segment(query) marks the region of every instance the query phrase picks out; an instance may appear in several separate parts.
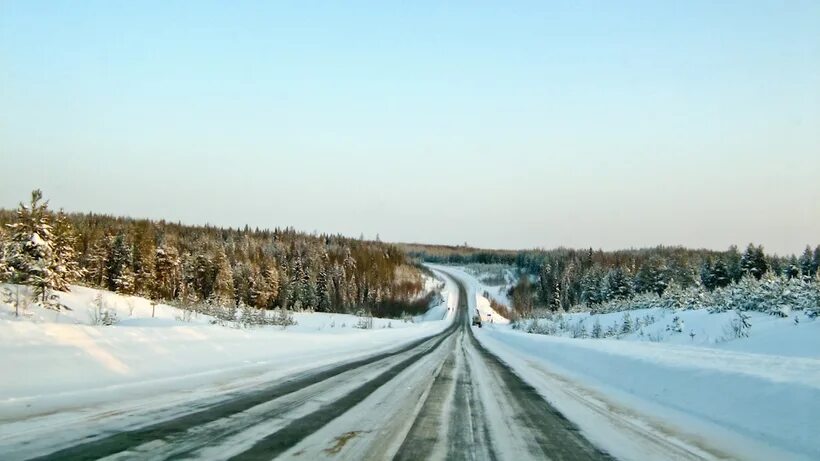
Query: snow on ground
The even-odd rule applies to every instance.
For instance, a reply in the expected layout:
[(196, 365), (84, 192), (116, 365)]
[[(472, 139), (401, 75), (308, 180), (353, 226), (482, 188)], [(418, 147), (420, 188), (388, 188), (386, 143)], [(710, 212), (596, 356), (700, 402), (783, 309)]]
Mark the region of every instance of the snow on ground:
[[(723, 329), (734, 313), (710, 314), (706, 311), (660, 312), (629, 311), (631, 318), (656, 318), (642, 331), (625, 335), (620, 339), (585, 339), (526, 333), (506, 325), (493, 325), (474, 331), (479, 341), (511, 366), (564, 414), (576, 423), (589, 438), (618, 457), (625, 459), (647, 459), (646, 434), (672, 444), (661, 451), (687, 446), (683, 452), (709, 458), (772, 459), (820, 459), (820, 335), (820, 322), (802, 318), (796, 326), (793, 320), (754, 314), (749, 338), (729, 339)], [(444, 267), (445, 271), (465, 281), (471, 299), (478, 283), (463, 271)], [(599, 321), (604, 328), (615, 322), (623, 323), (623, 313), (601, 314)], [(582, 321), (590, 330), (594, 321), (586, 314), (565, 315), (567, 324)], [(679, 316), (684, 325), (680, 334), (665, 330), (675, 316)], [(662, 458), (674, 459), (686, 457), (669, 451)]]
[[(11, 304), (0, 303), (0, 367), (4, 378), (0, 382), (0, 423), (94, 405), (181, 392), (193, 392), (212, 386), (220, 388), (232, 382), (265, 380), (340, 361), (348, 361), (440, 332), (452, 321), (457, 290), (450, 281), (445, 284), (442, 294), (445, 301), (414, 321), (374, 318), (372, 329), (355, 328), (360, 319), (353, 315), (337, 314), (297, 313), (293, 316), (299, 324), (285, 328), (273, 326), (242, 328), (212, 324), (209, 316), (190, 314), (171, 306), (156, 304), (153, 318), (151, 301), (75, 285), (69, 293), (60, 293), (60, 301), (73, 310), (59, 313), (32, 306), (18, 319)], [(117, 313), (120, 322), (111, 326), (93, 326), (94, 301), (99, 295), (108, 310)]]

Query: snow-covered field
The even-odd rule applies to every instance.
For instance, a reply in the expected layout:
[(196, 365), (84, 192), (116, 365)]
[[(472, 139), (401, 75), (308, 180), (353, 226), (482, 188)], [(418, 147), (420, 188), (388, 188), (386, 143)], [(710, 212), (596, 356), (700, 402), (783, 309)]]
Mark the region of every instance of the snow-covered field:
[[(577, 425), (593, 441), (622, 459), (684, 459), (689, 455), (719, 459), (820, 459), (820, 324), (817, 320), (775, 317), (751, 312), (749, 338), (735, 338), (731, 333), (732, 312), (712, 314), (705, 310), (671, 312), (662, 309), (629, 312), (631, 323), (640, 318), (641, 326), (631, 333), (604, 339), (569, 338), (572, 325), (582, 324), (590, 332), (597, 317), (603, 329), (623, 327), (624, 312), (590, 316), (586, 313), (569, 314), (554, 322), (565, 322), (567, 328), (557, 335), (530, 334), (500, 322), (474, 330), (479, 341), (505, 361)], [(481, 283), (461, 269), (442, 268), (466, 283), (471, 306), (481, 310), (489, 304), (481, 295)], [(645, 443), (647, 433), (664, 442), (654, 455)], [(666, 326), (676, 324), (680, 332)], [(632, 437), (639, 431), (644, 437)], [(675, 447), (687, 447), (677, 452)]]
[[(69, 293), (60, 293), (60, 301), (72, 310), (59, 312), (32, 307), (15, 317), (13, 305), (0, 302), (0, 371), (0, 424), (36, 420), (75, 410), (87, 413), (95, 406), (109, 410), (120, 402), (138, 406), (140, 399), (156, 400), (187, 398), (268, 381), (303, 370), (373, 354), (442, 331), (451, 321), (457, 288), (448, 280), (442, 291), (444, 302), (411, 321), (372, 318), (372, 328), (362, 329), (358, 316), (341, 314), (295, 313), (296, 325), (285, 327), (270, 326), (246, 328), (213, 324), (212, 318), (160, 304), (153, 307), (147, 299), (76, 286)], [(116, 314), (119, 322), (110, 326), (93, 325), (95, 298), (102, 301), (108, 311)]]

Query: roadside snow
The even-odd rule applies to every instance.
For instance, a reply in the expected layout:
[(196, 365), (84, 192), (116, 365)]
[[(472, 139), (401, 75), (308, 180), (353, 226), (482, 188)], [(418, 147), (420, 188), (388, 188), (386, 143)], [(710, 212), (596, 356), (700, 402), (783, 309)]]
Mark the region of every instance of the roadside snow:
[[(722, 332), (730, 314), (710, 314), (706, 311), (658, 312), (629, 311), (631, 316), (655, 316), (657, 320), (644, 327), (643, 335), (637, 332), (625, 335), (620, 339), (581, 339), (525, 333), (501, 324), (474, 330), (479, 341), (511, 366), (596, 443), (621, 459), (646, 459), (653, 450), (666, 454), (663, 458), (820, 459), (820, 418), (820, 321), (803, 321), (796, 326), (791, 319), (752, 317), (751, 338), (727, 340)], [(475, 299), (476, 282), (463, 271), (442, 267), (441, 269), (466, 282), (469, 300)], [(686, 324), (682, 333), (667, 332), (666, 326), (676, 314)], [(583, 321), (589, 330), (593, 320), (586, 314), (565, 315), (567, 323)], [(600, 317), (602, 326), (622, 320), (623, 312)], [(650, 334), (663, 343), (649, 342)], [(696, 331), (694, 338), (687, 334)]]
[[(297, 325), (286, 327), (237, 328), (212, 324), (210, 316), (191, 315), (171, 306), (157, 304), (152, 318), (152, 304), (147, 299), (76, 286), (68, 293), (60, 293), (60, 301), (72, 310), (59, 313), (35, 307), (25, 311), (23, 317), (17, 318), (11, 305), (0, 302), (0, 368), (3, 378), (0, 382), (0, 424), (69, 410), (84, 409), (93, 405), (144, 398), (162, 398), (212, 387), (214, 392), (230, 383), (275, 378), (311, 368), (365, 356), (440, 332), (451, 323), (457, 292), (450, 280), (442, 292), (445, 302), (412, 321), (373, 318), (373, 329), (356, 329), (359, 318), (353, 315), (339, 314), (295, 313)], [(112, 326), (90, 326), (94, 311), (93, 302), (99, 295), (109, 311), (116, 313), (120, 321)]]

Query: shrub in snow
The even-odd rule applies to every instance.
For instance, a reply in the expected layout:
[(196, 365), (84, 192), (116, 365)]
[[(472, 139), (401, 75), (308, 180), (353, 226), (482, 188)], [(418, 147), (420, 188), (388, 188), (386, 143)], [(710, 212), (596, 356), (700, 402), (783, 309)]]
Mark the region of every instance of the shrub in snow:
[(625, 312), (623, 318), (623, 323), (621, 329), (621, 334), (626, 335), (626, 334), (630, 334), (633, 330), (633, 325), (631, 317), (628, 312)]
[(94, 298), (92, 302), (92, 308), (90, 312), (91, 325), (106, 326), (110, 326), (119, 322), (116, 312), (110, 310), (104, 301), (102, 294), (98, 293)]
[(555, 325), (552, 321), (548, 320), (534, 319), (529, 320), (524, 327), (527, 333), (535, 334), (548, 335), (554, 335), (557, 333), (557, 329)]
[(187, 322), (191, 322), (195, 313), (193, 310), (185, 309), (180, 309), (179, 313), (181, 314), (175, 315), (175, 319), (179, 321)]
[(599, 318), (596, 317), (595, 321), (593, 325), (591, 336), (594, 338), (601, 338), (603, 334), (602, 329)]
[(672, 324), (666, 326), (666, 331), (677, 333), (682, 333), (684, 326), (684, 321), (677, 315), (672, 318)]
[(31, 302), (31, 299), (27, 290), (23, 289), (22, 291), (19, 285), (14, 285), (14, 288), (3, 287), (2, 292), (3, 302), (15, 308), (15, 316), (19, 317), (21, 310), (25, 311)]
[(357, 324), (353, 327), (360, 329), (373, 329), (373, 317), (368, 312), (364, 311), (360, 311), (356, 313), (358, 317)]
[(240, 315), (239, 320), (242, 325), (246, 327), (264, 325), (268, 323), (266, 314), (264, 310), (255, 308), (246, 304), (242, 304), (240, 311)]
[(573, 338), (586, 338), (588, 335), (586, 328), (584, 325), (584, 320), (580, 319), (578, 322), (572, 325), (570, 333)]
[(657, 333), (649, 335), (649, 340), (652, 342), (656, 342), (658, 343), (663, 342), (664, 338), (661, 332), (657, 332)]
[(568, 326), (567, 322), (563, 315), (559, 313), (556, 317), (557, 323), (557, 329), (560, 331), (566, 331)]
[[(284, 329), (288, 326), (296, 325), (297, 323), (293, 316), (292, 312), (281, 308), (276, 308), (273, 312), (269, 319), (269, 323), (273, 325), (280, 326)], [(342, 324), (343, 328), (346, 325)]]
[(742, 311), (736, 310), (736, 316), (731, 320), (730, 325), (730, 333), (733, 338), (743, 338), (748, 337), (751, 327), (750, 316)]

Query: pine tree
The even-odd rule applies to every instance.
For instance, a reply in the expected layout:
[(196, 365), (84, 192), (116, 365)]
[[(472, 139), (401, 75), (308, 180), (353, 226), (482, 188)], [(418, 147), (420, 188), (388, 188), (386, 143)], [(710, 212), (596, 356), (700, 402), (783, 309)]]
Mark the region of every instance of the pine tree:
[(593, 306), (599, 304), (604, 300), (601, 295), (601, 282), (600, 273), (596, 270), (592, 270), (585, 274), (582, 279), (582, 284), (581, 301), (585, 303), (588, 306)]
[(741, 257), (736, 246), (732, 245), (728, 250), (726, 254), (726, 258), (725, 262), (728, 272), (731, 281), (736, 282), (740, 280), (743, 274), (743, 271), (741, 265)]
[(0, 227), (0, 282), (4, 282), (10, 279), (12, 273), (8, 263), (8, 251), (9, 243), (4, 229)]
[(7, 248), (7, 265), (11, 272), (11, 282), (16, 283), (30, 285), (34, 288), (34, 294), (45, 306), (49, 300), (49, 292), (55, 288), (53, 235), (46, 202), (42, 202), (42, 193), (39, 189), (32, 192), (31, 201), (28, 206), (20, 203), (16, 216), (16, 222), (8, 225), (11, 234)]
[(332, 284), (333, 302), (334, 310), (341, 309), (343, 310), (346, 306), (348, 297), (346, 289), (347, 288), (345, 268), (337, 263), (333, 265), (332, 272)]
[(783, 270), (783, 275), (790, 279), (800, 276), (801, 271), (799, 267), (799, 263), (793, 254)]
[(121, 293), (132, 293), (134, 286), (134, 273), (132, 267), (132, 249), (123, 233), (120, 233), (113, 239), (106, 263), (106, 279), (109, 290)]
[(69, 285), (82, 277), (84, 272), (79, 265), (75, 248), (76, 242), (76, 236), (71, 225), (68, 221), (66, 216), (61, 210), (56, 216), (54, 223), (54, 257), (52, 263), (52, 269), (54, 276), (54, 289), (61, 291), (69, 291)]
[(149, 226), (144, 224), (137, 227), (134, 239), (133, 254), (134, 286), (134, 292), (140, 294), (150, 296), (156, 291), (155, 286), (157, 282), (155, 275), (156, 259), (155, 237), (153, 229)]
[(610, 270), (605, 278), (605, 282), (603, 287), (605, 295), (605, 299), (626, 299), (632, 294), (628, 277), (620, 267), (615, 268)]
[(161, 245), (155, 251), (154, 263), (155, 285), (154, 290), (155, 296), (161, 299), (175, 299), (178, 295), (181, 283), (181, 262), (177, 251), (173, 246)]
[(728, 269), (726, 264), (719, 258), (712, 269), (712, 277), (713, 283), (715, 288), (719, 288), (727, 286), (731, 283), (731, 277)]
[(105, 235), (95, 242), (86, 255), (84, 263), (85, 271), (85, 278), (92, 286), (103, 288), (108, 288), (107, 281), (107, 262), (111, 247), (112, 237)]
[(814, 260), (811, 248), (807, 245), (803, 253), (800, 258), (798, 263), (802, 276), (806, 278), (811, 279), (816, 275), (817, 269), (814, 264)]
[(280, 276), (280, 272), (277, 268), (276, 260), (264, 266), (262, 270), (262, 274), (266, 281), (270, 292), (270, 298), (269, 308), (274, 308), (279, 295), (281, 277)]
[(652, 291), (654, 293), (656, 277), (657, 279), (656, 268), (652, 265), (648, 263), (641, 266), (637, 272), (633, 280), (633, 291), (638, 294)]
[(759, 280), (768, 269), (768, 266), (762, 246), (755, 247), (751, 242), (741, 258), (740, 266), (744, 274), (748, 274), (753, 276)]
[(332, 282), (328, 276), (326, 266), (325, 264), (320, 268), (317, 280), (317, 290), (318, 300), (317, 311), (322, 312), (330, 312), (332, 308)]
[(813, 261), (812, 268), (814, 273), (816, 274), (820, 273), (820, 245), (818, 245), (815, 249), (813, 253)]
[(234, 287), (233, 272), (227, 257), (225, 253), (224, 248), (220, 248), (217, 253), (215, 261), (216, 271), (214, 283), (214, 295), (217, 301), (221, 304), (230, 304), (235, 302), (235, 292)]
[(714, 273), (714, 269), (712, 265), (710, 260), (707, 260), (702, 264), (700, 272), (701, 282), (704, 287), (709, 290), (716, 288), (716, 283)]

